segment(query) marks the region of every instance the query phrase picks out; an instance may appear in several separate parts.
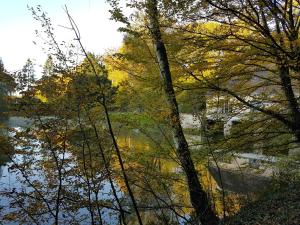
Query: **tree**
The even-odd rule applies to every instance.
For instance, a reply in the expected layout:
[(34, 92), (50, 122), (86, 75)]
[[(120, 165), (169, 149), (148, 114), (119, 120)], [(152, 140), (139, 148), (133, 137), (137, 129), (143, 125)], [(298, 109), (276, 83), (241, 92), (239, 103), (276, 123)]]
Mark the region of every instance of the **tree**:
[(1, 57), (0, 59), (0, 104), (1, 102), (0, 112), (6, 111), (6, 108), (8, 104), (7, 99), (8, 95), (14, 90), (15, 86), (15, 82), (12, 76), (6, 71), (3, 63)]
[(26, 91), (27, 91), (34, 85), (35, 79), (35, 73), (33, 63), (33, 62), (29, 59), (28, 58), (25, 64), (21, 70), (17, 72), (15, 76), (16, 76), (17, 86), (17, 90), (21, 92)]
[(186, 175), (189, 189), (190, 193), (191, 202), (196, 211), (197, 216), (202, 224), (217, 224), (218, 220), (216, 216), (212, 210), (206, 194), (203, 189), (199, 181), (198, 176), (189, 152), (188, 144), (185, 138), (180, 121), (178, 106), (174, 90), (173, 85), (167, 52), (164, 44), (160, 30), (159, 17), (157, 5), (157, 0), (148, 0), (147, 3), (147, 13), (149, 17), (150, 29), (154, 43), (155, 50), (160, 72), (162, 79), (166, 97), (169, 104), (170, 113), (169, 118), (172, 126), (175, 144), (179, 159), (184, 170)]
[[(121, 77), (124, 77), (122, 82), (119, 83), (119, 93), (116, 99), (117, 106), (120, 111), (135, 112), (146, 114), (151, 117), (157, 119), (160, 117), (157, 108), (162, 112), (161, 106), (165, 104), (165, 99), (160, 97), (162, 96), (161, 83), (157, 78), (159, 73), (158, 68), (154, 66), (156, 60), (153, 52), (151, 41), (146, 35), (137, 37), (128, 33), (123, 41), (122, 47), (117, 51), (119, 52), (105, 56), (105, 63), (110, 69), (110, 76), (112, 72)], [(157, 120), (161, 123), (164, 122), (161, 120)]]
[(104, 100), (107, 105), (111, 105), (114, 99), (114, 96), (117, 90), (117, 87), (113, 87), (111, 80), (108, 79), (108, 73), (105, 67), (101, 61), (99, 57), (89, 52), (88, 55), (75, 69), (74, 73), (70, 76), (72, 80), (69, 83), (69, 90), (73, 91), (74, 95), (78, 98), (80, 98), (75, 101), (79, 101), (85, 104), (96, 104), (96, 102), (101, 102)]
[[(266, 104), (254, 104), (246, 98), (244, 94), (226, 85), (219, 86), (213, 83), (207, 83), (211, 89), (230, 95), (246, 106), (258, 111), (269, 117), (281, 122), (295, 136), (296, 142), (300, 143), (300, 112), (297, 86), (299, 82), (299, 25), (300, 21), (299, 14), (299, 2), (290, 0), (286, 1), (257, 0), (229, 1), (207, 0), (201, 11), (198, 6), (204, 1), (196, 1), (193, 6), (189, 8), (185, 15), (190, 18), (195, 22), (205, 21), (204, 19), (222, 24), (223, 28), (222, 32), (216, 33), (207, 33), (203, 30), (198, 31), (198, 38), (193, 38), (195, 46), (205, 49), (209, 40), (216, 45), (209, 45), (209, 51), (222, 52), (219, 56), (219, 61), (212, 65), (216, 68), (231, 68), (231, 70), (226, 70), (227, 74), (220, 70), (217, 71), (218, 76), (225, 79), (232, 78), (243, 79), (256, 78), (261, 81), (267, 81), (273, 85), (281, 89), (279, 99), (273, 99), (274, 95), (270, 95), (264, 98), (259, 100), (265, 103), (272, 102), (272, 107), (266, 107)], [(257, 72), (261, 71), (269, 74), (269, 77), (263, 76)], [(188, 27), (181, 27), (194, 34), (193, 30), (185, 29)], [(232, 64), (237, 68), (233, 71)]]
[(42, 75), (43, 78), (50, 77), (52, 74), (53, 76), (54, 70), (54, 63), (51, 55), (48, 55), (48, 57), (44, 65)]
[[(143, 2), (136, 3), (135, 7), (145, 10), (148, 21), (146, 22), (150, 32), (155, 50), (156, 58), (159, 69), (161, 80), (165, 95), (167, 99), (169, 113), (168, 118), (171, 126), (175, 144), (176, 151), (182, 167), (185, 173), (187, 180), (191, 202), (196, 212), (197, 218), (203, 224), (218, 224), (218, 219), (212, 210), (207, 196), (200, 183), (198, 177), (193, 161), (190, 155), (189, 147), (184, 135), (180, 121), (177, 101), (174, 90), (168, 56), (162, 36), (160, 29), (160, 24), (159, 19), (160, 17), (158, 9), (158, 2), (155, 0), (153, 1), (146, 1), (145, 5)], [(112, 14), (115, 19), (119, 21), (124, 22), (129, 26), (128, 20), (122, 14), (117, 4), (113, 0), (113, 6), (114, 10)], [(130, 27), (126, 30), (130, 32)]]
[[(279, 121), (295, 138), (294, 142), (299, 142), (299, 92), (298, 88), (299, 82), (299, 59), (298, 55), (299, 9), (297, 1), (252, 1), (248, 0), (240, 1), (220, 1), (216, 0), (198, 1), (190, 1), (173, 2), (165, 1), (159, 3), (163, 15), (160, 19), (164, 27), (168, 28), (169, 32), (180, 31), (186, 36), (181, 41), (187, 48), (194, 49), (197, 54), (190, 60), (182, 60), (181, 64), (186, 77), (192, 77), (198, 84), (198, 88), (204, 88), (211, 93), (219, 93), (232, 97), (246, 107), (264, 114), (270, 120)], [(204, 25), (208, 22), (217, 24), (214, 29), (206, 29)], [(138, 6), (143, 9), (143, 3)], [(195, 74), (194, 67), (198, 67)], [(198, 65), (193, 62), (200, 61)], [(195, 85), (187, 88), (195, 88)]]

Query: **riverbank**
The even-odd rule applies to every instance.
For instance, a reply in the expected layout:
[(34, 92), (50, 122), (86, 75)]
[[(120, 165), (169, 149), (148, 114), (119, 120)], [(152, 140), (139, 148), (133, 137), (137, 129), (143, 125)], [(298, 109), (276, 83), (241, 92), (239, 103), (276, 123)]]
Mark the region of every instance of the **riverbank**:
[(227, 225), (300, 225), (300, 182), (295, 183), (290, 183), (277, 189), (264, 194), (261, 198), (254, 202), (248, 204), (240, 210), (241, 211), (232, 217), (227, 219), (225, 223)]
[[(148, 168), (150, 159), (153, 160), (152, 168), (159, 168), (159, 175), (167, 174), (177, 179), (182, 178), (178, 164), (170, 158), (169, 146), (164, 137), (160, 134), (155, 133), (155, 127), (160, 125), (160, 132), (165, 132), (167, 125), (162, 123), (158, 124), (148, 116), (143, 114), (128, 113), (112, 113), (111, 118), (114, 125), (117, 129), (118, 143), (121, 148), (126, 164), (132, 168), (128, 173), (132, 177), (138, 177), (143, 178), (144, 168)], [(265, 207), (259, 210), (268, 210), (267, 205), (278, 199), (269, 199), (264, 196), (256, 202), (250, 203), (242, 201), (238, 201), (238, 206), (231, 204), (231, 199), (233, 202), (237, 194), (229, 195), (233, 192), (245, 195), (244, 191), (249, 192), (253, 192), (252, 188), (261, 191), (263, 186), (268, 187), (273, 178), (268, 179), (268, 184), (260, 184), (262, 179), (247, 173), (240, 174), (240, 171), (223, 171), (225, 166), (220, 162), (222, 178), (228, 201), (227, 208), (232, 213), (237, 212), (241, 205), (248, 204), (242, 210), (228, 220), (229, 225), (248, 224), (243, 222), (244, 218), (248, 219), (247, 215), (253, 211), (252, 217), (259, 222), (250, 224), (265, 224), (261, 217), (265, 216), (260, 216), (262, 212), (255, 212), (257, 207)], [(206, 188), (212, 187), (214, 192), (213, 195), (218, 198), (221, 186), (218, 181), (218, 172), (212, 173), (209, 171), (212, 176), (214, 182), (210, 181), (203, 172), (202, 180)], [(28, 118), (18, 117), (10, 117), (7, 121), (7, 127), (22, 127), (26, 128), (32, 126), (33, 120)], [(184, 202), (188, 205), (187, 201), (188, 197), (182, 194), (179, 183), (170, 183), (174, 197), (173, 201)], [(193, 156), (197, 157), (196, 161), (200, 172), (203, 159), (203, 153), (197, 149), (192, 149)], [(69, 155), (73, 154), (72, 158), (77, 160), (79, 166), (81, 163), (81, 149), (77, 149), (73, 146), (74, 151), (67, 152)], [(299, 204), (288, 210), (292, 211), (291, 219), (298, 221), (295, 215), (294, 209), (299, 209)], [(115, 178), (117, 187), (122, 186), (122, 180)], [(14, 177), (13, 172), (7, 170), (6, 177)], [(216, 201), (216, 209), (221, 212), (220, 201)], [(49, 165), (48, 158), (44, 158), (40, 157), (41, 161), (45, 162), (45, 165)], [(46, 174), (49, 167), (41, 168), (41, 174)], [(283, 193), (274, 194), (283, 198), (290, 193)], [(192, 141), (196, 143), (200, 141), (194, 136)], [(78, 133), (77, 140), (81, 140), (82, 134)], [(227, 169), (235, 170), (237, 167), (232, 168), (226, 164)], [(297, 197), (289, 197), (287, 204), (290, 205), (290, 200)], [(271, 187), (269, 196), (272, 198), (273, 192)], [(270, 223), (270, 225), (281, 224), (289, 224), (287, 223)], [(153, 202), (149, 196), (149, 204)], [(153, 182), (158, 182), (152, 176)], [(113, 168), (118, 172), (118, 167)], [(90, 128), (86, 126), (86, 132)], [(89, 131), (85, 133), (89, 136)], [(158, 141), (153, 144), (153, 140)], [(158, 172), (154, 170), (150, 173)], [(75, 174), (80, 174), (77, 170)], [(2, 180), (6, 180), (5, 175)], [(279, 197), (278, 205), (281, 201)], [(78, 141), (75, 143), (69, 142), (75, 145)], [(38, 158), (34, 155), (34, 159)], [(99, 162), (99, 158), (95, 158)], [(100, 174), (102, 170), (98, 170)], [(280, 209), (285, 213), (284, 209)], [(46, 119), (50, 117), (43, 117)], [(251, 223), (251, 216), (249, 220)]]

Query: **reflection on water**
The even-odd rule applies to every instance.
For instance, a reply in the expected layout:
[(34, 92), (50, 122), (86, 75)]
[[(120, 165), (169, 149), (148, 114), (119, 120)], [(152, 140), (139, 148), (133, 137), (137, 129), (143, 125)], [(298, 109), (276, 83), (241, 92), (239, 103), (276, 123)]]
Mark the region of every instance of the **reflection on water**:
[[(15, 153), (11, 159), (1, 166), (0, 189), (1, 198), (0, 205), (0, 220), (12, 225), (23, 223), (30, 224), (33, 222), (38, 223), (31, 215), (38, 215), (39, 224), (54, 224), (53, 212), (56, 205), (55, 201), (59, 200), (60, 210), (57, 217), (61, 224), (65, 224), (69, 221), (85, 224), (91, 223), (90, 214), (86, 206), (86, 190), (84, 176), (81, 177), (80, 170), (78, 170), (78, 163), (72, 161), (78, 157), (72, 153), (67, 151), (61, 152), (56, 152), (57, 163), (62, 162), (59, 173), (64, 173), (58, 188), (56, 176), (58, 175), (53, 161), (41, 142), (28, 136), (20, 137), (27, 133), (32, 121), (27, 119), (12, 118), (5, 123), (15, 130), (8, 134), (14, 139), (15, 147)], [(106, 180), (100, 176), (94, 175), (94, 180), (97, 184), (100, 191), (90, 192), (89, 196), (93, 201), (100, 196), (103, 203), (107, 201), (111, 202), (110, 188)], [(110, 221), (109, 224), (117, 224), (118, 220), (114, 211), (114, 206), (109, 207), (103, 207), (101, 214), (103, 220)], [(59, 197), (57, 192), (60, 188), (60, 196), (64, 191), (64, 199)], [(121, 191), (117, 189), (118, 197), (122, 196)], [(67, 203), (67, 198), (72, 200)], [(14, 127), (21, 125), (25, 127)]]
[[(30, 130), (33, 121), (29, 119), (11, 117), (4, 123), (15, 130), (12, 134), (16, 149), (11, 162), (3, 162), (0, 168), (0, 219), (6, 219), (7, 224), (14, 224), (34, 222), (38, 218), (40, 224), (53, 224), (56, 217), (63, 224), (87, 224), (91, 223), (98, 224), (101, 220), (109, 224), (119, 224), (119, 209), (112, 191), (111, 184), (108, 180), (108, 175), (92, 134), (91, 136), (87, 130), (84, 137), (89, 141), (84, 141), (81, 136), (73, 135), (70, 141), (66, 141), (62, 130), (56, 133), (47, 129), (37, 133)], [(118, 134), (118, 143), (121, 148), (126, 170), (143, 218), (149, 224), (184, 224), (189, 220), (191, 211), (185, 180), (175, 156), (174, 152), (167, 137), (144, 134), (136, 130), (132, 131), (124, 130)], [(117, 192), (117, 196), (123, 207), (129, 224), (134, 224), (136, 219), (125, 186), (123, 178), (119, 173), (120, 169), (112, 150), (110, 141), (103, 138), (106, 148), (106, 153), (109, 158), (112, 172), (113, 184)], [(216, 210), (222, 215), (224, 205), (222, 193), (218, 188), (218, 179), (217, 183), (203, 164), (199, 164), (196, 168), (200, 171), (202, 183), (212, 199)], [(240, 199), (238, 195), (232, 193), (225, 196), (227, 213), (236, 211), (240, 206)], [(37, 140), (42, 137), (46, 140), (50, 139), (48, 144)], [(230, 179), (229, 174), (222, 179)]]
[(3, 118), (0, 120), (2, 124), (8, 127), (12, 128), (16, 128), (20, 127), (24, 128), (31, 127), (34, 121), (33, 120), (28, 118), (22, 117), (12, 116), (14, 117)]
[[(4, 165), (5, 164), (9, 161), (9, 159), (13, 153), (13, 147), (10, 142), (9, 139), (9, 131), (7, 127), (7, 121), (10, 119), (3, 117), (0, 116), (0, 166)], [(0, 172), (0, 176), (1, 174), (3, 172)]]

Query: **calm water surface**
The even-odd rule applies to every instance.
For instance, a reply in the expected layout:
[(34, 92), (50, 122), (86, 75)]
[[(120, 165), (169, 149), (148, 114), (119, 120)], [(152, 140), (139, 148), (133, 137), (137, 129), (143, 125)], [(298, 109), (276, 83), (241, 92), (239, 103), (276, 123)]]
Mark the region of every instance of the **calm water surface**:
[[(29, 192), (34, 190), (26, 184), (26, 180), (21, 172), (13, 166), (16, 164), (21, 164), (25, 162), (34, 162), (28, 165), (33, 172), (30, 175), (30, 180), (36, 180), (43, 184), (46, 179), (47, 181), (47, 176), (41, 168), (39, 162), (43, 161), (45, 157), (41, 143), (35, 140), (30, 140), (30, 145), (35, 146), (26, 149), (22, 146), (14, 146), (18, 153), (11, 155), (12, 161), (3, 162), (0, 166), (0, 193), (2, 194), (0, 197), (0, 216), (15, 210), (12, 206), (11, 208), (12, 199), (7, 197), (4, 193), (19, 192)], [(144, 151), (149, 151), (157, 145), (152, 143), (137, 130), (121, 132), (118, 137), (119, 145), (127, 150), (139, 152)], [(2, 122), (9, 128), (18, 131), (32, 127), (33, 120), (20, 117), (12, 117)], [(245, 189), (241, 182), (243, 178), (239, 177), (235, 174), (232, 175), (227, 172), (223, 179), (227, 179), (223, 182), (229, 184), (226, 187), (233, 190), (226, 190), (238, 192)], [(114, 199), (111, 193), (112, 190), (108, 181), (104, 180), (101, 184), (99, 195), (100, 200), (107, 201), (113, 201)], [(118, 224), (118, 218), (112, 209), (102, 208), (101, 213), (102, 219), (108, 224)], [(159, 160), (160, 166), (166, 169), (177, 173), (181, 172), (180, 168), (176, 162), (171, 160)], [(88, 224), (91, 222), (89, 218), (89, 213), (87, 208), (81, 208), (73, 214), (75, 219), (85, 218), (79, 224)], [(68, 163), (67, 168), (71, 169), (78, 164), (74, 161), (78, 156), (66, 151), (64, 157)], [(122, 182), (115, 180), (115, 186), (117, 189), (119, 198), (124, 199), (125, 204), (128, 200), (122, 191)], [(64, 181), (64, 185), (71, 187), (78, 177), (74, 176), (70, 176), (69, 179)], [(217, 174), (213, 174), (216, 179), (213, 186), (214, 191), (219, 192), (220, 187), (220, 182)], [(15, 132), (12, 130), (2, 129), (1, 133), (8, 136), (12, 136)], [(82, 193), (86, 191), (83, 187), (79, 187), (76, 193)], [(29, 156), (17, 150), (22, 150), (30, 152)], [(176, 221), (183, 224), (184, 218), (180, 218)], [(52, 224), (53, 220), (49, 219), (49, 221), (42, 224)], [(9, 223), (4, 223), (9, 225), (20, 224), (15, 222), (11, 222)], [(146, 218), (151, 216), (151, 214), (144, 213), (144, 217)], [(60, 217), (63, 221), (66, 216), (62, 213)], [(209, 179), (213, 179), (213, 175), (209, 177)], [(186, 193), (180, 193), (180, 190), (179, 193), (186, 196)], [(186, 219), (188, 219), (189, 215), (185, 215)], [(211, 170), (212, 174), (217, 171)], [(147, 200), (151, 202), (155, 200)], [(46, 220), (48, 216), (44, 216)], [(175, 187), (175, 189), (181, 189), (176, 187)], [(95, 198), (95, 196), (90, 197)]]

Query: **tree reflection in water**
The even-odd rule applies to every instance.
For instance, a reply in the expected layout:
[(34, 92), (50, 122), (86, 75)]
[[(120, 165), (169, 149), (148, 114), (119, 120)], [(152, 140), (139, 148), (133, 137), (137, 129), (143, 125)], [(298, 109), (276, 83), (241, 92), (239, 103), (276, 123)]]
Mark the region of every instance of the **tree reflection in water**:
[[(11, 161), (3, 168), (8, 170), (0, 180), (2, 185), (1, 190), (1, 198), (5, 200), (2, 205), (1, 220), (14, 223), (37, 224), (120, 224), (122, 210), (126, 219), (125, 224), (135, 224), (137, 220), (120, 171), (120, 167), (112, 150), (112, 144), (104, 126), (97, 126), (101, 139), (101, 145), (106, 156), (108, 172), (104, 164), (103, 158), (99, 149), (99, 142), (91, 126), (85, 126), (84, 130), (64, 119), (58, 118), (50, 118), (46, 120), (37, 120), (35, 126), (23, 129), (15, 130), (11, 138), (16, 149)], [(192, 212), (183, 174), (181, 173), (172, 148), (168, 144), (167, 137), (161, 138), (156, 134), (146, 135), (139, 132), (131, 132), (124, 130), (118, 134), (118, 143), (121, 149), (126, 171), (143, 219), (146, 224), (183, 224), (188, 223)], [(216, 209), (221, 215), (223, 210), (219, 192), (214, 181), (203, 165), (198, 165), (198, 169), (201, 173), (202, 182), (210, 194)], [(227, 195), (227, 212), (231, 213), (239, 209), (239, 200)], [(112, 189), (112, 184), (108, 181), (111, 176), (117, 197), (121, 207), (117, 203)], [(151, 135), (155, 135), (156, 142), (151, 141)], [(14, 180), (9, 184), (8, 179)], [(234, 200), (231, 207), (229, 203)]]

